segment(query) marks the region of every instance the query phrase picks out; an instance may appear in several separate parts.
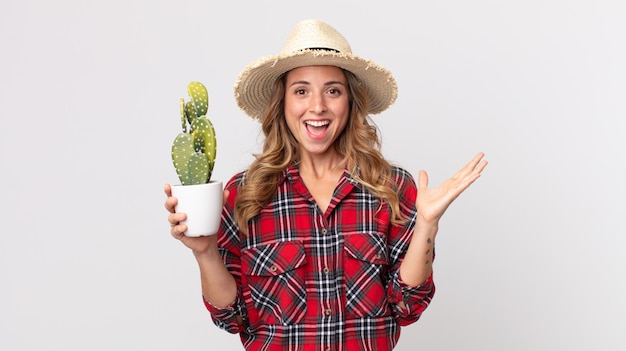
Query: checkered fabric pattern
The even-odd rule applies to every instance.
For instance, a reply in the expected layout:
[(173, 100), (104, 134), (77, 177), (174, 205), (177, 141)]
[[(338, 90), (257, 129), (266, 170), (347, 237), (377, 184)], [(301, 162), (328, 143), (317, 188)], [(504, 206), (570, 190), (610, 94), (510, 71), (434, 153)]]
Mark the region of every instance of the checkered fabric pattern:
[(400, 327), (416, 322), (430, 303), (435, 291), (432, 276), (420, 286), (411, 287), (403, 283), (399, 275), (399, 267), (409, 244), (415, 222), (417, 189), (413, 177), (403, 169), (395, 167), (392, 171), (401, 201), (401, 211), (409, 220), (403, 227), (390, 224), (391, 211), (350, 176), (346, 170), (338, 184), (326, 213), (322, 213), (301, 179), (297, 167), (293, 166), (286, 170), (273, 199), (249, 224), (247, 236), (240, 232), (233, 218), (233, 206), (237, 193), (237, 185), (246, 177), (244, 172), (235, 175), (225, 186), (231, 193), (224, 209), (218, 241), (225, 264), (238, 283), (239, 291), (238, 299), (225, 308), (217, 308), (204, 301), (216, 325), (232, 333), (239, 333), (245, 350), (344, 350), (349, 351), (372, 350), (384, 351), (394, 349), (400, 334)]

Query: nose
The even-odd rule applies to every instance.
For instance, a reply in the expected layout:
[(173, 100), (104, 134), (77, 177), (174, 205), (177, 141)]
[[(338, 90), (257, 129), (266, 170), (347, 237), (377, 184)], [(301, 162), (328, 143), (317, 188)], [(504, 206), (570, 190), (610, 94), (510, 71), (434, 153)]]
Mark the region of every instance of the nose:
[(323, 93), (318, 93), (320, 94), (315, 93), (317, 94), (312, 94), (310, 102), (310, 111), (317, 114), (321, 114), (327, 110), (327, 108)]

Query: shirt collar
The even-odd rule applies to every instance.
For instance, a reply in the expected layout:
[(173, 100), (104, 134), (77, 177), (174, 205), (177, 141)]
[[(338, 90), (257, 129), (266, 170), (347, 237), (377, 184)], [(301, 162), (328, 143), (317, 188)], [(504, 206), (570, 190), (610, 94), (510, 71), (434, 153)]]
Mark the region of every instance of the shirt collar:
[[(282, 174), (281, 179), (279, 179), (278, 185), (281, 185), (284, 181), (288, 180), (293, 183), (300, 179), (300, 175), (299, 171), (298, 162), (293, 162), (288, 168), (284, 170)], [(360, 183), (355, 179), (353, 177), (350, 173), (346, 165), (342, 178), (351, 183), (355, 186), (360, 187)], [(360, 167), (357, 166), (356, 169), (357, 174), (360, 174)]]

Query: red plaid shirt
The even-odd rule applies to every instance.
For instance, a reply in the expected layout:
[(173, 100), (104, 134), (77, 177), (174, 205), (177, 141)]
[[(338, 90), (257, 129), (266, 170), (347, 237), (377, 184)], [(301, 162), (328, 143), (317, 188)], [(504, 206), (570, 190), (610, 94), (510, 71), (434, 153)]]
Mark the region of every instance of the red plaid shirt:
[(404, 226), (391, 225), (389, 207), (371, 194), (346, 172), (341, 176), (326, 213), (322, 213), (304, 184), (295, 166), (286, 170), (272, 201), (249, 223), (247, 236), (239, 231), (233, 217), (233, 205), (238, 185), (246, 173), (236, 174), (225, 186), (231, 193), (225, 205), (218, 240), (224, 262), (237, 282), (239, 293), (236, 301), (226, 308), (217, 308), (204, 301), (215, 324), (231, 333), (239, 333), (245, 350), (391, 350), (397, 343), (400, 333), (400, 327), (417, 321), (430, 302), (435, 292), (432, 276), (418, 287), (411, 287), (403, 283), (399, 275), (399, 268), (410, 241), (415, 222), (417, 189), (413, 177), (402, 168), (394, 168), (393, 174), (400, 196), (400, 210), (409, 219)]

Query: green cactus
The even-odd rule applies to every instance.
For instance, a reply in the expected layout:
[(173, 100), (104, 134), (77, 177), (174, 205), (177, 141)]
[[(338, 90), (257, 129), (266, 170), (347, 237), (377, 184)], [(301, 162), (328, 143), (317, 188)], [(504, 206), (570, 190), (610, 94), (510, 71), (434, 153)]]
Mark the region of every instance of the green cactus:
[(182, 185), (204, 184), (210, 182), (216, 156), (216, 137), (214, 127), (206, 115), (208, 110), (208, 95), (206, 87), (200, 82), (190, 82), (187, 87), (191, 101), (185, 102), (183, 98), (180, 99), (180, 108), (182, 132), (178, 134), (172, 145), (171, 154), (174, 166)]

